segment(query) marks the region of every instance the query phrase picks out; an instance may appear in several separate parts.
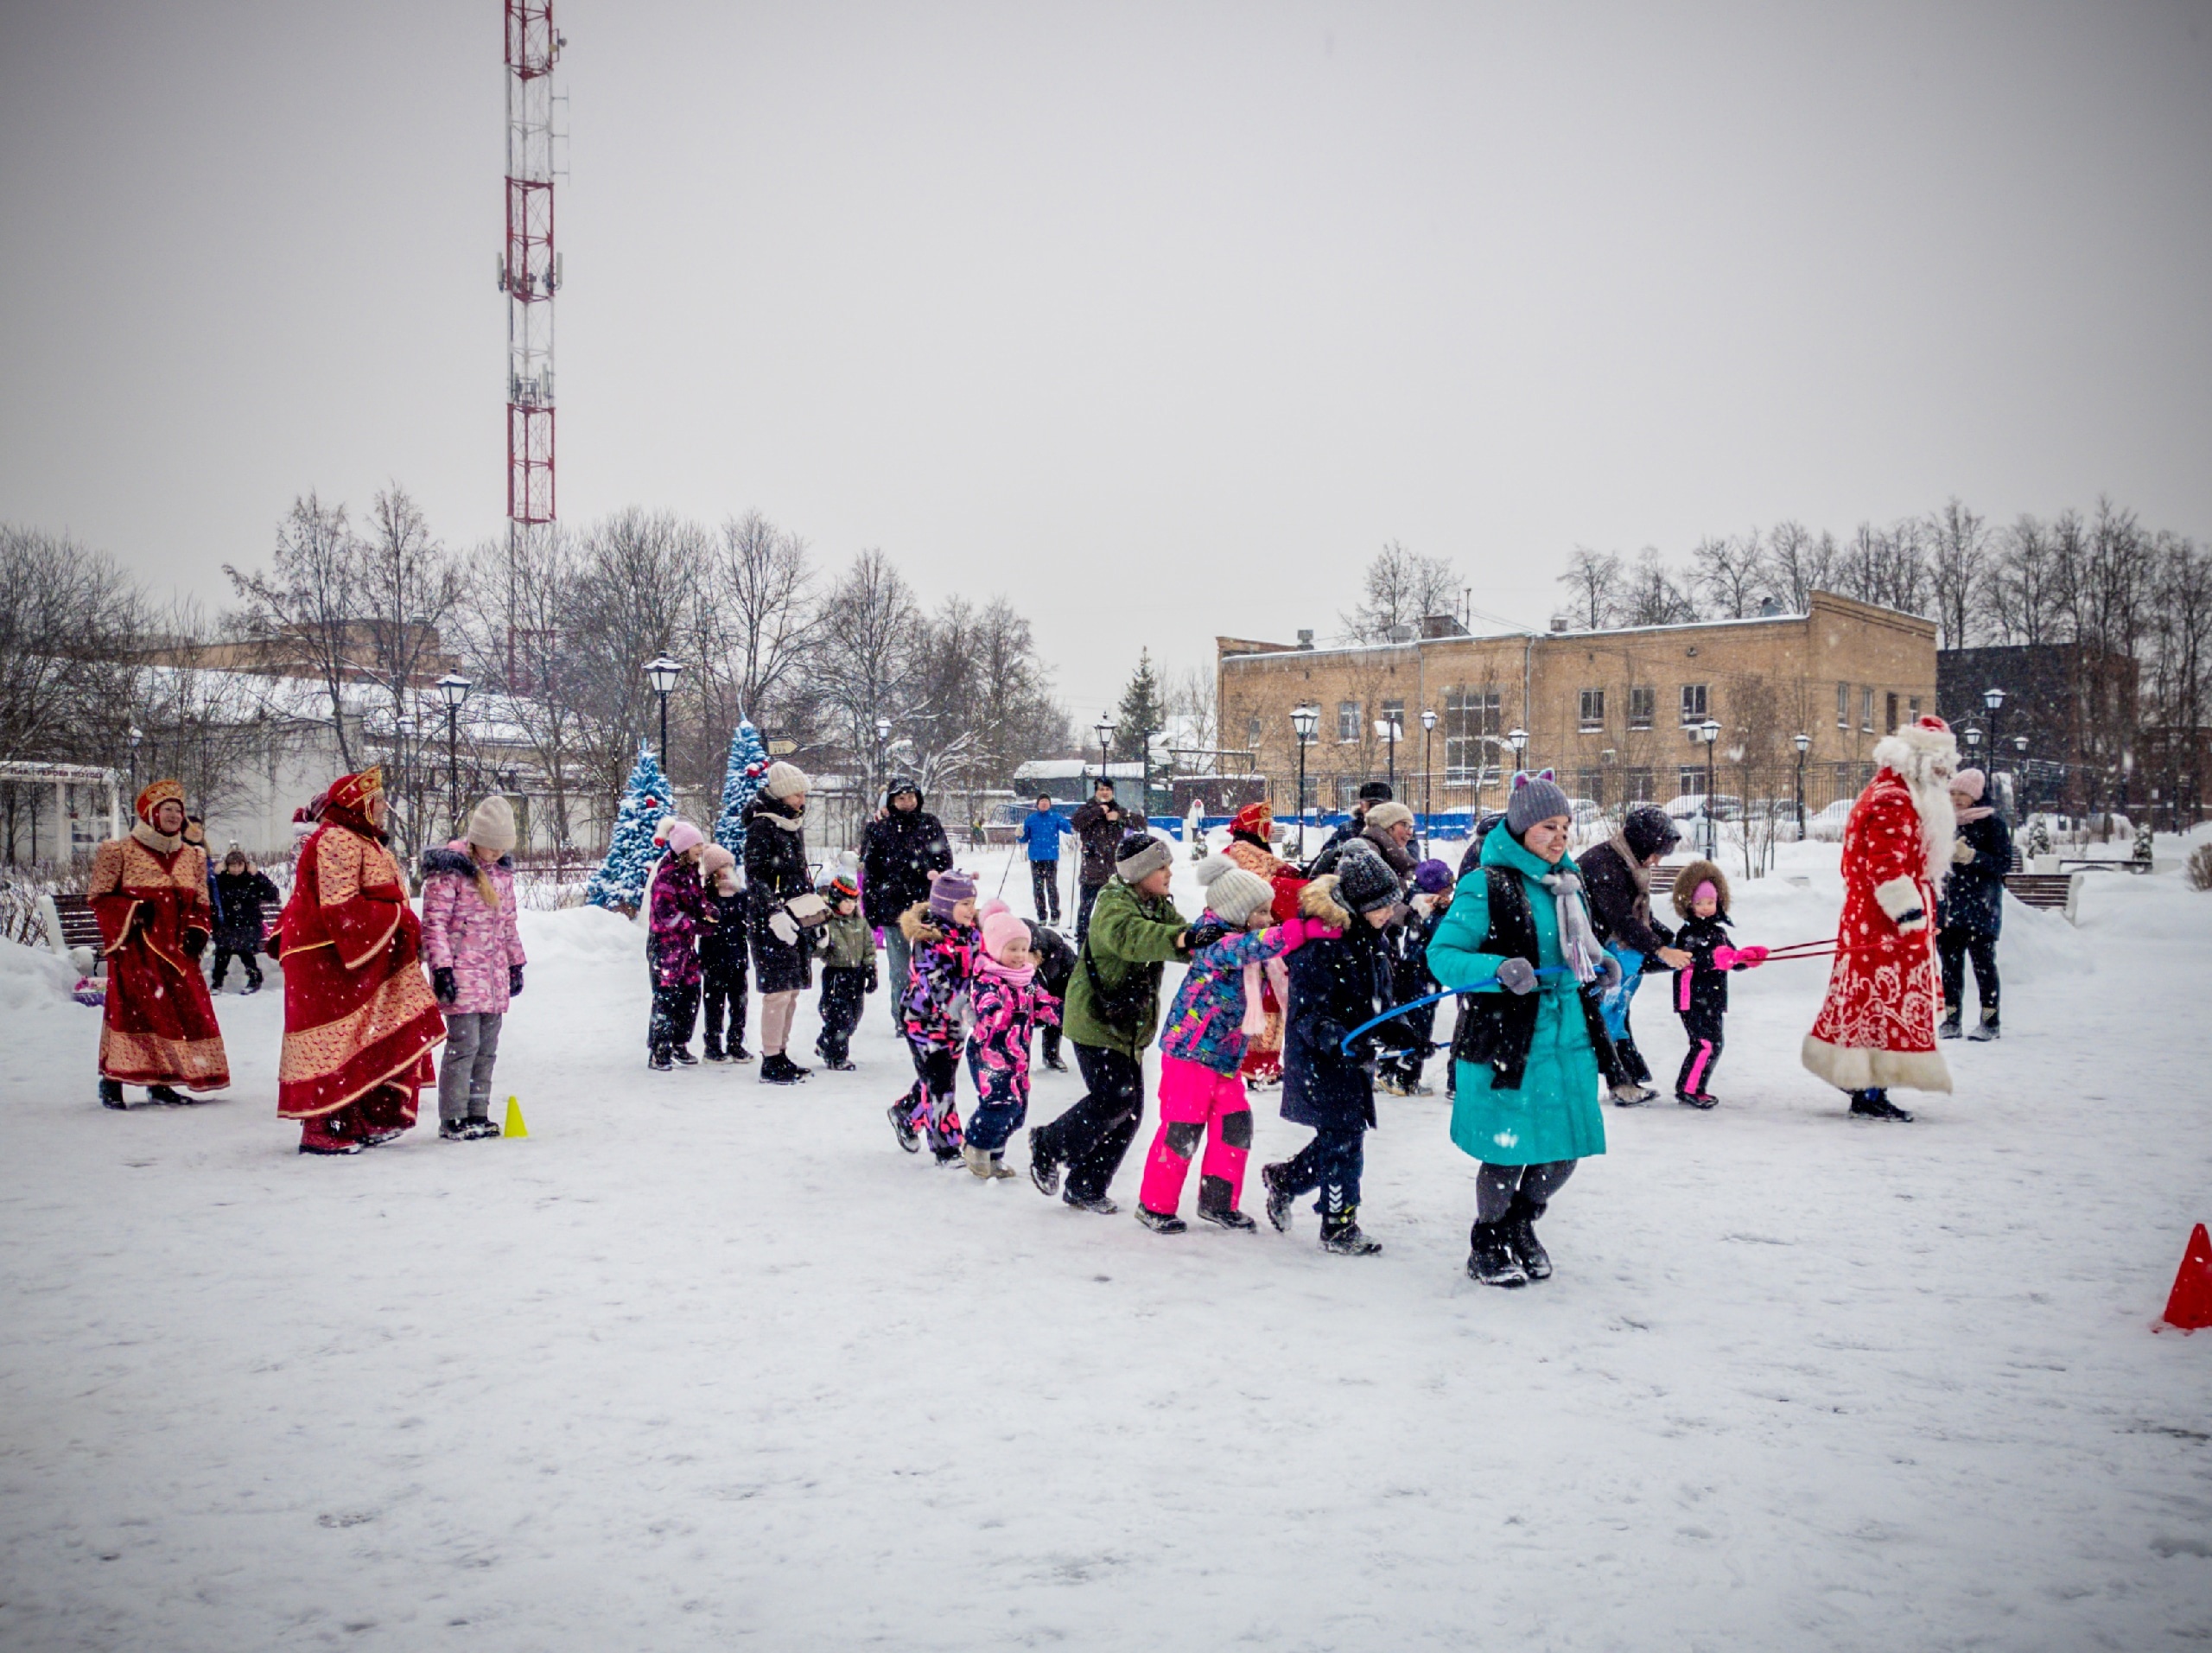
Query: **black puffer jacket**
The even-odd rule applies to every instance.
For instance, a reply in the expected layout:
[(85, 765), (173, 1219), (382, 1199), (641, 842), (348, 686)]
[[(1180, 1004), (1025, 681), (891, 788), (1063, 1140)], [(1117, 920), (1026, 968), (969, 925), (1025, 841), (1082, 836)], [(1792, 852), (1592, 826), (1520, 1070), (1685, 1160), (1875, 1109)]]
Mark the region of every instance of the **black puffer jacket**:
[(1618, 838), (1585, 850), (1574, 858), (1584, 879), (1592, 930), (1601, 942), (1629, 947), (1649, 958), (1662, 946), (1674, 946), (1674, 931), (1652, 916), (1649, 892), (1637, 868), (1628, 864)]
[(1288, 957), (1290, 987), (1283, 1051), (1284, 1085), (1281, 1115), (1291, 1122), (1319, 1128), (1351, 1129), (1376, 1123), (1372, 1093), (1376, 1047), (1402, 1045), (1408, 1038), (1402, 1017), (1381, 1023), (1344, 1052), (1341, 1042), (1351, 1030), (1391, 1008), (1393, 995), (1391, 952), (1382, 932), (1343, 908), (1335, 897), (1336, 876), (1326, 874), (1300, 890), (1300, 914), (1343, 929), (1340, 938), (1309, 941)]
[(794, 896), (812, 893), (813, 886), (799, 819), (785, 804), (762, 793), (746, 807), (743, 817), (747, 828), (744, 856), (749, 901), (747, 922), (758, 991), (764, 995), (803, 989), (811, 984), (810, 957), (806, 933), (801, 931), (795, 941), (785, 942), (774, 933), (770, 922)]
[(1969, 936), (1997, 938), (2001, 931), (2004, 881), (2012, 860), (2012, 834), (2003, 819), (1993, 813), (1958, 829), (1956, 838), (1975, 852), (1970, 860), (1953, 862), (1940, 899), (1939, 927)]
[(1114, 875), (1116, 854), (1124, 836), (1142, 830), (1133, 811), (1122, 808), (1116, 800), (1102, 804), (1094, 799), (1075, 809), (1070, 818), (1081, 849), (1079, 883), (1101, 887)]
[(233, 950), (259, 950), (264, 944), (264, 907), (277, 906), (282, 898), (273, 882), (262, 872), (253, 869), (243, 874), (217, 873), (211, 880), (218, 914), (213, 939), (218, 947)]
[(1077, 964), (1077, 954), (1070, 942), (1055, 929), (1032, 920), (1029, 924), (1031, 950), (1036, 959), (1036, 982), (1055, 998), (1065, 1001), (1070, 980)]
[[(896, 778), (887, 785), (884, 798), (885, 817), (870, 823), (863, 836), (861, 851), (864, 917), (874, 926), (896, 925), (901, 914), (917, 902), (927, 900), (933, 875), (953, 866), (953, 853), (939, 818), (926, 811), (925, 798), (912, 782)], [(912, 811), (899, 811), (892, 801), (901, 793), (911, 793), (918, 799)]]

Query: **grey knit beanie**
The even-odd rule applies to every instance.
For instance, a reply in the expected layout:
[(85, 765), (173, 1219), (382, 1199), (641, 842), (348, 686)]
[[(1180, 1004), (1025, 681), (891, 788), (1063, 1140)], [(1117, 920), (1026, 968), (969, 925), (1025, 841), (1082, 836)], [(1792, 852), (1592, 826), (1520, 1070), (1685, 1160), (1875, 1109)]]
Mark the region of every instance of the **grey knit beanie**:
[(1164, 841), (1147, 832), (1132, 832), (1121, 840), (1116, 854), (1116, 871), (1126, 883), (1134, 884), (1163, 868), (1172, 865), (1172, 853)]
[(1403, 891), (1397, 876), (1369, 843), (1357, 838), (1346, 842), (1336, 866), (1337, 897), (1342, 906), (1355, 914), (1363, 914), (1400, 900)]
[(1524, 772), (1515, 774), (1506, 811), (1507, 828), (1517, 840), (1532, 826), (1551, 817), (1572, 815), (1571, 805), (1562, 789), (1557, 785), (1553, 771), (1547, 769), (1532, 777)]
[(1231, 925), (1244, 925), (1254, 912), (1271, 907), (1274, 893), (1272, 886), (1265, 880), (1242, 868), (1226, 855), (1215, 854), (1200, 861), (1194, 871), (1205, 893), (1205, 905), (1217, 916)]

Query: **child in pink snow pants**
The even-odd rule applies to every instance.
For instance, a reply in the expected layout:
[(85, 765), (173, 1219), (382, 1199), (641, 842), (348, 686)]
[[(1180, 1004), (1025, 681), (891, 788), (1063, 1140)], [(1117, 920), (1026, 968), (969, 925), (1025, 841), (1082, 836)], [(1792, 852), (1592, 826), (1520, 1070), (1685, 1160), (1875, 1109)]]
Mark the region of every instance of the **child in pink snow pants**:
[[(1207, 910), (1195, 927), (1191, 963), (1161, 1033), (1160, 1122), (1147, 1159), (1136, 1217), (1156, 1233), (1174, 1234), (1188, 1226), (1176, 1212), (1192, 1157), (1205, 1142), (1198, 1215), (1226, 1229), (1251, 1230), (1255, 1221), (1237, 1209), (1252, 1136), (1250, 1105), (1240, 1070), (1249, 1039), (1266, 1024), (1260, 989), (1262, 968), (1281, 973), (1280, 959), (1308, 939), (1339, 933), (1300, 917), (1268, 929), (1274, 890), (1269, 882), (1216, 855), (1196, 869), (1206, 892)], [(1287, 996), (1286, 982), (1277, 983), (1277, 1002)]]

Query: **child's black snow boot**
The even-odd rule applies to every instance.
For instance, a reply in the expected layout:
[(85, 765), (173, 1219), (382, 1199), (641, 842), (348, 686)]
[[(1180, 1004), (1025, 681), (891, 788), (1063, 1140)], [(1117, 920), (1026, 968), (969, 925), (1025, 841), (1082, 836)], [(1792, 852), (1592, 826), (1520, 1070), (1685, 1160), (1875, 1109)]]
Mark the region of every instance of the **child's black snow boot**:
[(1471, 1230), (1471, 1252), (1467, 1265), (1468, 1277), (1479, 1283), (1506, 1288), (1520, 1288), (1529, 1282), (1529, 1275), (1505, 1237), (1503, 1223), (1487, 1224), (1478, 1221)]
[(1324, 1218), (1319, 1241), (1321, 1249), (1338, 1255), (1368, 1256), (1380, 1253), (1382, 1243), (1365, 1235), (1357, 1224), (1357, 1208), (1348, 1206)]
[(702, 1046), (702, 1055), (705, 1061), (712, 1063), (724, 1063), (728, 1059), (721, 1041), (712, 1036), (704, 1039)]
[(1229, 1180), (1217, 1176), (1202, 1175), (1196, 1212), (1200, 1218), (1231, 1230), (1253, 1231), (1257, 1228), (1255, 1219), (1234, 1207)]
[(1060, 1166), (1039, 1144), (1039, 1130), (1033, 1129), (1028, 1134), (1030, 1179), (1039, 1192), (1049, 1198), (1060, 1192)]
[(157, 1084), (149, 1088), (149, 1097), (151, 1101), (167, 1106), (192, 1106), (193, 1099), (182, 1095), (167, 1084)]
[(1265, 1164), (1262, 1168), (1261, 1179), (1265, 1192), (1264, 1210), (1270, 1224), (1279, 1232), (1288, 1232), (1290, 1226), (1292, 1204), (1296, 1195), (1281, 1186), (1281, 1179), (1287, 1167), (1287, 1162)]
[(1188, 1224), (1177, 1214), (1156, 1212), (1141, 1204), (1134, 1213), (1140, 1223), (1155, 1233), (1165, 1235), (1177, 1235), (1186, 1231)]

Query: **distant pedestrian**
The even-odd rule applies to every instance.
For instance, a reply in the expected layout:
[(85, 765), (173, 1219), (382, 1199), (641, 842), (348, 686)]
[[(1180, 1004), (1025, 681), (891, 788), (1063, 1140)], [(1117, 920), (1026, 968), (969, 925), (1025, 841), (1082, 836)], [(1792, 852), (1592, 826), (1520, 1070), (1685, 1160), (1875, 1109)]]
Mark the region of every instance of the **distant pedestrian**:
[(257, 960), (265, 944), (267, 912), (278, 906), (282, 898), (275, 884), (253, 865), (243, 851), (233, 848), (226, 855), (223, 869), (210, 881), (216, 914), (212, 989), (220, 991), (229, 959), (238, 958), (246, 977), (245, 995), (259, 992), (264, 981)]
[(1961, 768), (1949, 785), (1957, 823), (1949, 874), (1940, 897), (1938, 944), (1945, 1011), (1938, 1035), (1955, 1039), (1961, 1032), (1966, 963), (1971, 958), (1979, 999), (1977, 1024), (1968, 1037), (1980, 1042), (1999, 1037), (1999, 982), (1996, 952), (2001, 928), (2005, 881), (2012, 860), (2012, 833), (2001, 817), (1985, 800), (1986, 777), (1979, 768)]
[(1070, 822), (1080, 845), (1075, 945), (1080, 948), (1087, 934), (1090, 912), (1098, 895), (1116, 873), (1116, 859), (1126, 834), (1142, 829), (1143, 823), (1119, 806), (1112, 782), (1103, 775), (1095, 784), (1092, 799), (1075, 810)]
[(1060, 837), (1077, 836), (1071, 822), (1054, 810), (1049, 794), (1039, 794), (1034, 807), (1021, 823), (1020, 836), (1027, 848), (1032, 877), (1033, 912), (1039, 922), (1057, 925), (1060, 917), (1058, 875)]

